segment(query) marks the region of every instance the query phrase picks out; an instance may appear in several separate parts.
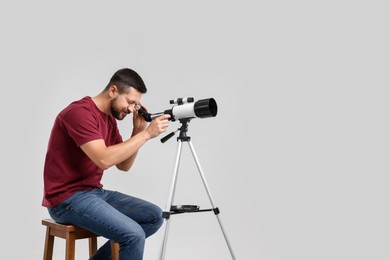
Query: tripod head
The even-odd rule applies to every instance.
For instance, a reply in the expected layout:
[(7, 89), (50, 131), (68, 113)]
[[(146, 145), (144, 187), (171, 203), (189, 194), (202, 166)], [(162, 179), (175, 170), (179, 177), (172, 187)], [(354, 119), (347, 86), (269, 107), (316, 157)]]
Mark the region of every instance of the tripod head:
[(177, 131), (180, 131), (179, 138), (178, 136), (177, 140), (186, 141), (186, 142), (190, 141), (190, 137), (187, 136), (188, 129), (188, 125), (191, 119), (189, 118), (185, 118), (187, 119), (179, 119), (179, 122), (182, 124), (181, 127), (162, 138), (160, 140), (163, 144), (176, 134)]

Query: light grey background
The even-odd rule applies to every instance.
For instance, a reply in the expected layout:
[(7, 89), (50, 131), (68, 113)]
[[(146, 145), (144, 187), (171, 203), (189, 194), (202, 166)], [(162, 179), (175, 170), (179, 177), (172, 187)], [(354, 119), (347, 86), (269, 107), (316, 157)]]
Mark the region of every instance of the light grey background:
[[(384, 1), (88, 1), (2, 1), (0, 5), (0, 59), (2, 124), (1, 128), (2, 202), (2, 252), (14, 252), (12, 259), (41, 259), (45, 232), (39, 221), (49, 215), (41, 206), (42, 190), (42, 171), (47, 142), (54, 118), (61, 109), (75, 99), (99, 93), (116, 70), (123, 67), (133, 68), (141, 74), (150, 89), (143, 100), (150, 110), (157, 112), (170, 107), (168, 101), (173, 98), (193, 96), (197, 99), (213, 97), (217, 100), (219, 111), (217, 118), (192, 120), (189, 132), (208, 180), (214, 199), (221, 210), (221, 217), (238, 260), (302, 260), (389, 259), (390, 230), (388, 201), (389, 197), (389, 104), (389, 15)], [(148, 199), (165, 208), (176, 150), (176, 142), (173, 138), (163, 146), (157, 137), (144, 146), (136, 164), (128, 175), (109, 169), (103, 179), (106, 188), (115, 189)], [(229, 254), (214, 215), (205, 213), (175, 217), (172, 222), (167, 251), (167, 259), (229, 259)], [(208, 206), (208, 201), (188, 148), (184, 145), (176, 202)], [(162, 239), (161, 231), (147, 241), (145, 259), (156, 259)], [(87, 243), (80, 240), (77, 244), (78, 259), (87, 259)], [(131, 132), (131, 120), (127, 119), (119, 124), (124, 138)], [(63, 240), (57, 240), (54, 259), (63, 259)], [(180, 125), (173, 123), (168, 131), (174, 130)]]

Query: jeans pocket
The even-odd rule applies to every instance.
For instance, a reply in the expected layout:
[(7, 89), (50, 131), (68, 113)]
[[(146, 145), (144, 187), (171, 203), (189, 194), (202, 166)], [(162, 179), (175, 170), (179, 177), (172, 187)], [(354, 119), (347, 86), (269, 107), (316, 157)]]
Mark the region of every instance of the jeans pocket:
[(54, 220), (59, 223), (63, 223), (64, 224), (69, 223), (63, 216), (65, 212), (69, 210), (69, 207), (71, 204), (80, 193), (83, 193), (83, 191), (78, 191), (80, 192), (76, 192), (71, 196), (64, 201), (54, 207), (50, 208), (48, 208), (49, 213), (53, 220)]
[(66, 220), (62, 218), (62, 216), (65, 209), (66, 211), (66, 205), (63, 205), (66, 203), (62, 203), (54, 207), (50, 208), (48, 208), (49, 215), (50, 215), (52, 219), (59, 223), (66, 224), (67, 222)]
[(70, 223), (67, 219), (66, 214), (67, 213), (72, 210), (72, 205), (74, 202), (78, 203), (79, 201), (83, 199), (83, 197), (79, 197), (86, 193), (93, 192), (93, 190), (86, 190), (84, 191), (78, 191), (76, 192), (68, 198), (56, 206), (48, 209), (51, 216), (56, 222), (63, 223)]

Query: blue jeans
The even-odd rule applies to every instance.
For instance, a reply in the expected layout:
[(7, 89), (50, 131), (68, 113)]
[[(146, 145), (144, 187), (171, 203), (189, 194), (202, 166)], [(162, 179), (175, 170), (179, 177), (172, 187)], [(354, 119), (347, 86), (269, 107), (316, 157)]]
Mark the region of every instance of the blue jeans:
[[(161, 226), (163, 222), (162, 211), (159, 207), (151, 203), (119, 192), (96, 188), (92, 190), (76, 192), (69, 198), (57, 206), (48, 209), (50, 215), (56, 222), (63, 223), (70, 223), (84, 228), (115, 242), (119, 243), (120, 247), (120, 260), (142, 260), (144, 251), (145, 239), (155, 233)], [(108, 241), (92, 256), (91, 260), (103, 260), (111, 259), (111, 252), (110, 241)]]

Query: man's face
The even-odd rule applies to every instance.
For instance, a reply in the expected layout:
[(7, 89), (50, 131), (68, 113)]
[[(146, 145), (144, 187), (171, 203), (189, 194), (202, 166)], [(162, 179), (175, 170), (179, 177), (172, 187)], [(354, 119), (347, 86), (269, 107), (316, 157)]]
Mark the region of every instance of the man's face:
[(139, 104), (142, 96), (142, 93), (131, 87), (129, 92), (127, 93), (122, 94), (118, 94), (111, 102), (110, 106), (112, 115), (118, 120), (123, 120), (126, 116), (128, 114), (134, 112), (135, 108), (136, 105)]

